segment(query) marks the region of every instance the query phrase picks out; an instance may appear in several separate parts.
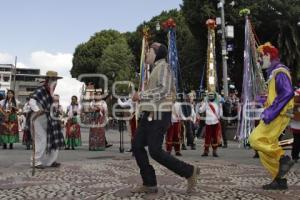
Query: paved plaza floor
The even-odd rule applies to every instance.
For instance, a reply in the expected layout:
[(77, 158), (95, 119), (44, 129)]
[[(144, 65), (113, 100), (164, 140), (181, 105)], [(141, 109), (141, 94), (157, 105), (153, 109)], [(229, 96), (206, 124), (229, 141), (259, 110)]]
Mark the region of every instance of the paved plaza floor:
[[(35, 176), (31, 176), (31, 169), (29, 166), (30, 151), (26, 151), (24, 147), (19, 144), (16, 145), (14, 150), (0, 150), (0, 199), (50, 199), (145, 199), (237, 199), (264, 199), (269, 200), (276, 199), (293, 200), (300, 199), (300, 164), (296, 164), (288, 175), (288, 179), (289, 189), (284, 191), (266, 191), (261, 189), (262, 185), (270, 182), (270, 177), (265, 170), (260, 164), (258, 159), (253, 159), (253, 151), (248, 149), (240, 148), (238, 143), (234, 142), (229, 142), (229, 148), (225, 149), (219, 148), (219, 158), (214, 158), (211, 156), (204, 158), (200, 156), (203, 149), (203, 140), (197, 140), (197, 150), (190, 150), (182, 151), (183, 155), (181, 159), (199, 166), (201, 170), (201, 173), (198, 180), (197, 191), (189, 195), (185, 193), (186, 185), (186, 180), (174, 174), (152, 160), (158, 179), (159, 192), (156, 194), (134, 194), (130, 192), (132, 188), (136, 187), (141, 184), (141, 180), (137, 166), (134, 159), (129, 152), (119, 153), (118, 139), (119, 135), (117, 131), (108, 131), (107, 136), (108, 140), (113, 143), (113, 146), (105, 151), (92, 152), (88, 151), (87, 140), (87, 133), (83, 133), (83, 137), (84, 145), (76, 150), (64, 150), (60, 152), (59, 161), (62, 165), (59, 169), (50, 168), (41, 170), (37, 170)], [(129, 138), (125, 133), (125, 147), (129, 149)]]

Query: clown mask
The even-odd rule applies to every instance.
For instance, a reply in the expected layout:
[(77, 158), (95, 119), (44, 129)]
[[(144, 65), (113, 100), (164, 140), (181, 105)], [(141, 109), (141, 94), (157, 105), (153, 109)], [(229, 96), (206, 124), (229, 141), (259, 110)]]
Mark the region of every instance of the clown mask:
[(269, 54), (268, 53), (264, 55), (261, 55), (259, 59), (259, 64), (260, 64), (262, 69), (266, 69), (270, 67), (271, 65), (271, 59)]

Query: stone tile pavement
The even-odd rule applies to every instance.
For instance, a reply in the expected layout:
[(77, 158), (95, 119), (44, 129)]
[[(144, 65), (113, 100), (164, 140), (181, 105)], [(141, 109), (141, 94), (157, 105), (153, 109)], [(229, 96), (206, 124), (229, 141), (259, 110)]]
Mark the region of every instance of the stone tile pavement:
[(185, 193), (186, 185), (186, 180), (177, 176), (154, 161), (150, 161), (154, 164), (158, 178), (159, 190), (158, 194), (133, 194), (129, 191), (141, 183), (139, 172), (134, 159), (129, 156), (122, 156), (120, 157), (97, 159), (98, 158), (81, 161), (72, 161), (63, 163), (61, 167), (57, 169), (51, 168), (41, 170), (37, 170), (35, 176), (31, 176), (31, 170), (26, 163), (19, 163), (17, 167), (24, 169), (14, 172), (0, 173), (0, 200), (17, 199), (30, 199), (34, 200), (47, 199), (85, 199), (89, 200), (100, 199), (174, 199), (205, 199), (210, 200), (235, 199), (244, 200), (242, 199), (269, 200), (276, 199), (293, 200), (300, 199), (300, 170), (297, 165), (288, 176), (289, 190), (283, 191), (263, 191), (260, 186), (270, 181), (265, 171), (261, 166), (238, 164), (222, 160), (204, 160), (192, 162), (201, 167), (201, 174), (198, 181), (197, 192), (189, 195)]

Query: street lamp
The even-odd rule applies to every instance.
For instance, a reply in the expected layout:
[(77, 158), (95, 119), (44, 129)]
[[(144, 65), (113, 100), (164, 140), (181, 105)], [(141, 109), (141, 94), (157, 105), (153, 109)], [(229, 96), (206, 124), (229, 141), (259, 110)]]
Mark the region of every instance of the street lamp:
[(221, 11), (221, 21), (222, 39), (221, 43), (222, 49), (222, 55), (223, 73), (223, 84), (224, 96), (227, 97), (228, 97), (228, 88), (227, 71), (227, 46), (225, 33), (226, 29), (225, 24), (225, 15), (224, 8), (225, 0), (220, 0), (219, 4), (218, 2), (218, 7)]

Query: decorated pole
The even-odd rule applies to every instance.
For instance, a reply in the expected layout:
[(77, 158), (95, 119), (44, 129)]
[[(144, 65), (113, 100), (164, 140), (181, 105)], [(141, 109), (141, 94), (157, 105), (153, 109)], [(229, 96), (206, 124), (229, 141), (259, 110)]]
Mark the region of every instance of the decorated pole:
[(180, 78), (180, 66), (178, 56), (178, 54), (176, 42), (176, 22), (171, 18), (170, 18), (163, 23), (163, 27), (168, 33), (168, 62), (171, 67), (173, 74), (175, 78), (176, 90), (178, 93), (180, 90), (179, 80)]
[(217, 82), (216, 64), (215, 53), (215, 32), (216, 24), (215, 20), (211, 19), (206, 20), (206, 24), (208, 28), (208, 37), (207, 56), (207, 65), (206, 69), (207, 81), (207, 88), (208, 92), (216, 92)]
[(149, 47), (148, 38), (149, 40), (149, 28), (144, 26), (143, 31), (142, 47), (141, 50), (140, 67), (140, 76), (139, 87), (139, 91), (144, 91), (144, 86), (148, 76), (149, 67), (145, 62), (145, 55)]
[(240, 118), (238, 126), (238, 131), (237, 135), (239, 140), (244, 142), (245, 146), (248, 142), (248, 138), (255, 126), (255, 120), (259, 120), (259, 114), (258, 110), (260, 106), (259, 102), (257, 102), (259, 96), (263, 95), (266, 90), (266, 85), (263, 76), (261, 67), (257, 63), (257, 51), (258, 43), (257, 38), (252, 27), (250, 20), (248, 16), (250, 13), (250, 9), (244, 9), (240, 11), (240, 15), (245, 17), (245, 31), (244, 54), (244, 64), (243, 79), (242, 96), (241, 107), (239, 116)]

